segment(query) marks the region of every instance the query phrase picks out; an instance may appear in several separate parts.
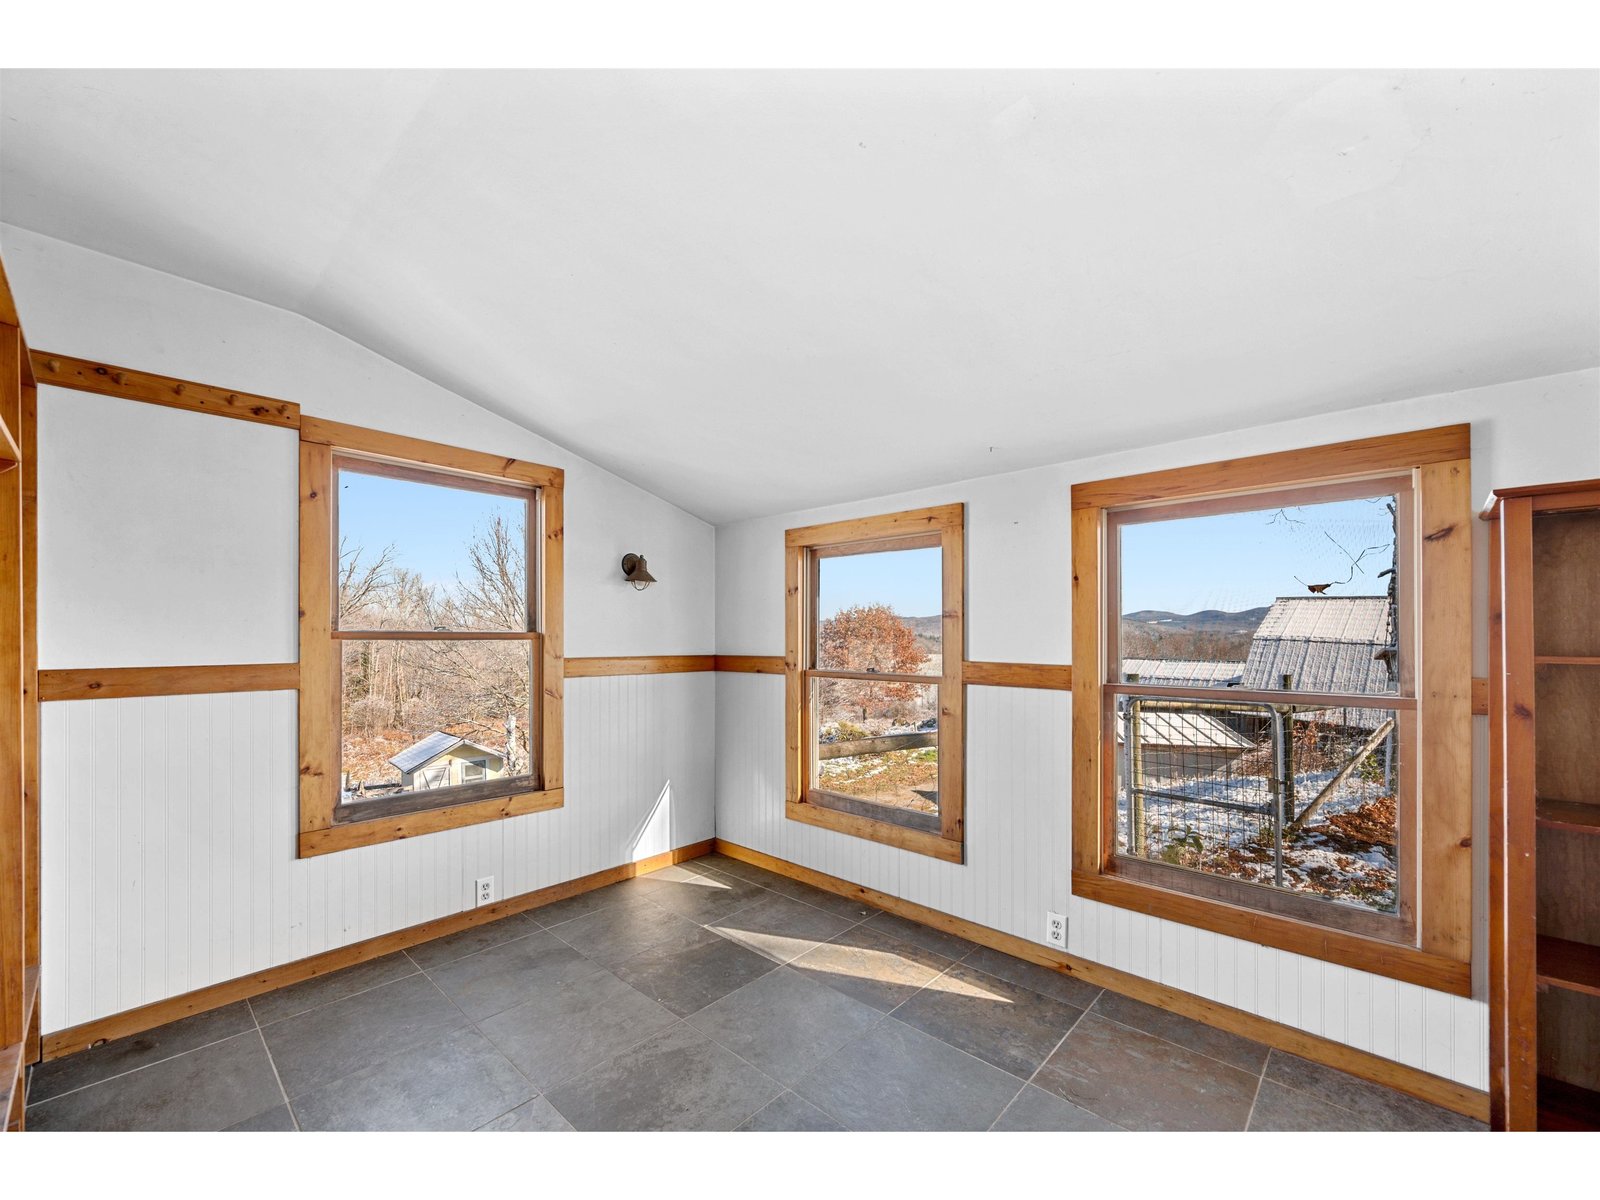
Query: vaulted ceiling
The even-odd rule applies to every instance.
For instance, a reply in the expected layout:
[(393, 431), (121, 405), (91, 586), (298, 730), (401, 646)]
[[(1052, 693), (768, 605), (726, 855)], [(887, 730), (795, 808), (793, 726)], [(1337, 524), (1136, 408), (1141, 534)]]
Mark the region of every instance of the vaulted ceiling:
[(1275, 420), (1597, 365), (1600, 74), (1568, 71), (1114, 72), (330, 72), (6, 71), (0, 78), (0, 220), (301, 313), (718, 523)]

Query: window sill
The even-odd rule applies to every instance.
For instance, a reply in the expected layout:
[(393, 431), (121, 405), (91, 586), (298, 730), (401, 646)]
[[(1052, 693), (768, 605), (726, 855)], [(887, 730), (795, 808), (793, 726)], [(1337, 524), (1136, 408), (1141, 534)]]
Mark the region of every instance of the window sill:
[(1226, 935), (1250, 942), (1395, 979), (1458, 996), (1472, 995), (1470, 962), (1456, 960), (1408, 946), (1170, 890), (1109, 875), (1073, 871), (1072, 891), (1075, 896)]
[(559, 788), (524, 792), (482, 800), (437, 807), (399, 815), (378, 815), (362, 820), (345, 820), (326, 828), (302, 830), (298, 836), (298, 857), (306, 858), (357, 847), (375, 845), (486, 822), (559, 808), (564, 805), (564, 789)]
[(790, 800), (786, 804), (786, 816), (790, 819), (957, 864), (964, 863), (964, 844), (958, 840), (946, 838), (939, 834), (837, 810), (807, 801)]

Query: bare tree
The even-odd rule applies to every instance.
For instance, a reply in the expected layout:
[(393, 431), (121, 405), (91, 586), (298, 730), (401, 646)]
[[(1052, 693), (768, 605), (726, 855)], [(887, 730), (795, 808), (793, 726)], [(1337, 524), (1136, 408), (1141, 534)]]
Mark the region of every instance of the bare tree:
[(350, 545), (348, 539), (341, 536), (339, 550), (338, 599), (337, 615), (341, 625), (347, 624), (348, 619), (361, 615), (370, 607), (382, 608), (387, 593), (393, 584), (393, 565), (394, 549), (392, 545), (385, 547), (371, 563), (363, 563), (364, 547)]

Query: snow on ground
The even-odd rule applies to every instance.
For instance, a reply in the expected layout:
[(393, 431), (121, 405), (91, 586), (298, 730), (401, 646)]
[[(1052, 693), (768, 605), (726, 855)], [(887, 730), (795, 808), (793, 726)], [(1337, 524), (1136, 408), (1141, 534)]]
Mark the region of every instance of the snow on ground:
[[(1188, 797), (1184, 800), (1146, 796), (1146, 858), (1258, 883), (1274, 884), (1276, 873), (1267, 781), (1264, 776), (1217, 773), (1209, 778), (1146, 778), (1145, 787)], [(1397, 877), (1393, 830), (1393, 789), (1354, 773), (1324, 803), (1299, 835), (1286, 835), (1283, 851), (1284, 889), (1318, 895), (1380, 911), (1394, 911)], [(1295, 810), (1302, 810), (1335, 777), (1335, 770), (1301, 772), (1295, 776)], [(1350, 837), (1331, 819), (1350, 814), (1352, 827), (1375, 827), (1388, 833), (1378, 844)], [(1126, 790), (1118, 787), (1118, 847), (1126, 853), (1130, 805)], [(1260, 812), (1244, 812), (1205, 804), (1206, 800), (1258, 806)]]

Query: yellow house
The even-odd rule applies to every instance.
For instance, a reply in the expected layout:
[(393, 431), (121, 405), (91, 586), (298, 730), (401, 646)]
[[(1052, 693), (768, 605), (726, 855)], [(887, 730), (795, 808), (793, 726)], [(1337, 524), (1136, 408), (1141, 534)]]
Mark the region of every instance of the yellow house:
[(481, 782), (502, 777), (504, 770), (504, 755), (455, 735), (442, 732), (434, 732), (388, 760), (401, 773), (403, 790), (423, 790)]

